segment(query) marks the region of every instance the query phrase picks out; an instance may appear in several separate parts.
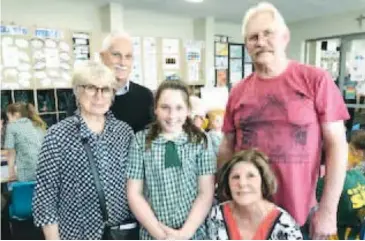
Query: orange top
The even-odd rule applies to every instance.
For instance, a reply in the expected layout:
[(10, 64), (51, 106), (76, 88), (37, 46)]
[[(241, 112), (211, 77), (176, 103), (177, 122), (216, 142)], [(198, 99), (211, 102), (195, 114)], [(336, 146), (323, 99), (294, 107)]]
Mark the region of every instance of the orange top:
[[(263, 220), (262, 220), (257, 229), (254, 236), (253, 235), (252, 240), (266, 240), (268, 236), (268, 233), (273, 225), (278, 216), (279, 216), (280, 212), (277, 208), (274, 208), (273, 210), (269, 212)], [(227, 202), (223, 207), (223, 214), (225, 218), (229, 235), (230, 240), (241, 240), (243, 239), (240, 234), (239, 229), (236, 222), (233, 217), (232, 211), (230, 206)]]

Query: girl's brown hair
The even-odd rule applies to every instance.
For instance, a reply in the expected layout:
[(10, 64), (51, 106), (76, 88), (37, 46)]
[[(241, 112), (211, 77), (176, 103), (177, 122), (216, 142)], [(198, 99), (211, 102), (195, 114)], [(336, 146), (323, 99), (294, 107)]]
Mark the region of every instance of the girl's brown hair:
[(260, 174), (262, 181), (261, 187), (262, 195), (264, 199), (270, 199), (277, 189), (277, 182), (274, 174), (269, 165), (269, 158), (263, 153), (257, 150), (252, 149), (241, 151), (236, 153), (231, 160), (224, 164), (222, 168), (218, 171), (218, 191), (217, 189), (218, 198), (222, 201), (231, 200), (232, 198), (231, 191), (229, 187), (229, 177), (232, 169), (237, 163), (242, 162), (248, 162), (253, 164), (258, 170)]
[[(184, 101), (190, 110), (191, 106), (189, 99), (189, 90), (188, 86), (181, 81), (177, 80), (168, 80), (163, 82), (162, 82), (157, 90), (154, 103), (155, 108), (157, 108), (159, 100), (163, 91), (168, 90), (178, 90), (182, 92)], [(198, 143), (204, 140), (205, 147), (207, 144), (207, 138), (205, 134), (197, 127), (193, 123), (190, 117), (188, 116), (183, 126), (183, 130), (187, 133), (189, 142)], [(151, 124), (149, 131), (146, 138), (146, 149), (150, 148), (153, 140), (158, 137), (158, 136), (162, 131), (162, 129), (159, 122), (157, 120)]]
[(22, 102), (18, 102), (8, 105), (7, 109), (7, 113), (9, 113), (13, 115), (17, 113), (23, 118), (28, 118), (32, 121), (34, 125), (43, 129), (44, 131), (47, 127), (46, 123), (40, 118), (40, 117), (37, 113), (34, 107), (31, 103), (26, 104)]

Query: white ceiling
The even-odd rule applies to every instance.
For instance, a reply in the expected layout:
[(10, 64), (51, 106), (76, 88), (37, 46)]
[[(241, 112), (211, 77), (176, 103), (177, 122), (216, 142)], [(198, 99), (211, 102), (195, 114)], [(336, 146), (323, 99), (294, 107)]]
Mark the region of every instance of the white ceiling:
[[(198, 17), (203, 17), (212, 16), (221, 21), (240, 22), (246, 10), (251, 6), (261, 1), (258, 0), (206, 0), (202, 3), (189, 3), (184, 0), (112, 0), (114, 2), (121, 2), (127, 9), (140, 10), (150, 10), (163, 13), (175, 14), (197, 18)], [(283, 15), (287, 22), (293, 22), (305, 19), (323, 16), (348, 12), (363, 9), (365, 15), (365, 0), (281, 0), (270, 0), (279, 10)], [(91, 1), (109, 2), (110, 0), (93, 0)], [(355, 18), (359, 16), (354, 16)]]

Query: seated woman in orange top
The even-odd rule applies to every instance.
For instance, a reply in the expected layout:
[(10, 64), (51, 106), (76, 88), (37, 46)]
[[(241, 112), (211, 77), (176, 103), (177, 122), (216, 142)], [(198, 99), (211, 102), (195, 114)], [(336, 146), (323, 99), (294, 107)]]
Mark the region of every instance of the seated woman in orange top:
[(237, 240), (248, 239), (255, 240), (278, 239), (282, 240), (295, 239), (303, 239), (302, 234), (299, 227), (288, 213), (268, 200), (275, 193), (277, 184), (275, 177), (268, 164), (268, 157), (259, 151), (253, 150), (247, 150), (236, 153), (232, 159), (224, 165), (220, 171), (218, 178), (218, 194), (221, 200), (229, 200), (213, 207), (210, 214), (207, 219), (208, 239), (215, 240)]

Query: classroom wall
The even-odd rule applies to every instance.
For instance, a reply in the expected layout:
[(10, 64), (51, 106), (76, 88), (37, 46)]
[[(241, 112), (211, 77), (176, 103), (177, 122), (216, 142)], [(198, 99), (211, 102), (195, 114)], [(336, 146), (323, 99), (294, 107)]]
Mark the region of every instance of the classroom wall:
[(356, 20), (356, 18), (361, 14), (365, 14), (365, 8), (353, 12), (325, 17), (317, 18), (312, 19), (288, 24), (289, 28), (291, 32), (291, 39), (290, 43), (288, 47), (288, 51), (289, 57), (297, 60), (304, 61), (304, 46), (305, 40), (316, 38), (328, 37), (338, 35), (343, 35), (355, 33), (365, 32), (365, 21), (363, 21), (363, 25), (361, 28)]
[[(79, 0), (75, 1), (61, 0), (1, 0), (1, 17), (3, 22), (28, 25), (36, 25), (40, 27), (68, 28), (81, 31), (91, 31), (94, 35), (92, 49), (98, 49), (101, 44), (103, 34), (102, 29), (101, 4), (95, 1)], [(304, 60), (304, 41), (308, 39), (344, 34), (348, 34), (361, 32), (365, 32), (365, 22), (361, 29), (355, 19), (361, 14), (365, 14), (365, 8), (357, 11), (344, 14), (318, 18), (292, 23), (288, 23), (291, 33), (291, 41), (288, 47), (288, 56), (297, 60)], [(194, 39), (194, 21), (192, 18), (146, 11), (132, 10), (124, 9), (124, 26), (132, 35), (141, 36), (170, 37), (175, 38), (190, 39)], [(214, 28), (215, 33), (230, 36), (233, 42), (242, 42), (241, 33), (241, 23), (235, 23), (216, 21)]]

